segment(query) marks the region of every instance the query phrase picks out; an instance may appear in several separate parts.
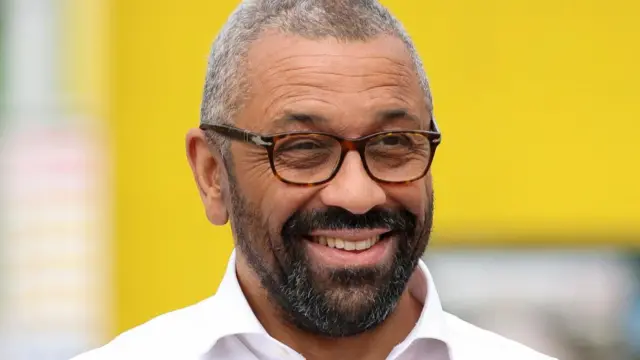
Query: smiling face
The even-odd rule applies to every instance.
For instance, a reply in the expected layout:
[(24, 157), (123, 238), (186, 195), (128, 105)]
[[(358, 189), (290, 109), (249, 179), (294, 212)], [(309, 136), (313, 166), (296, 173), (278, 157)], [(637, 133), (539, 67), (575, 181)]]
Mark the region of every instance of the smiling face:
[[(377, 326), (392, 312), (427, 244), (431, 227), (433, 202), (430, 174), (407, 184), (383, 184), (375, 181), (367, 173), (357, 151), (349, 151), (335, 177), (325, 184), (306, 187), (287, 184), (274, 177), (265, 148), (234, 141), (229, 149), (233, 159), (228, 160), (229, 192), (226, 203), (205, 202), (210, 219), (223, 212), (217, 207), (224, 206), (228, 210), (238, 251), (286, 319), (301, 329), (328, 336), (345, 336), (357, 334)], [(340, 42), (334, 39), (312, 40), (270, 31), (252, 44), (247, 57), (247, 80), (250, 90), (234, 126), (262, 134), (296, 131), (315, 131), (333, 134), (345, 138), (355, 138), (390, 130), (427, 130), (430, 123), (431, 115), (407, 49), (401, 40), (391, 36), (381, 36), (366, 42)]]

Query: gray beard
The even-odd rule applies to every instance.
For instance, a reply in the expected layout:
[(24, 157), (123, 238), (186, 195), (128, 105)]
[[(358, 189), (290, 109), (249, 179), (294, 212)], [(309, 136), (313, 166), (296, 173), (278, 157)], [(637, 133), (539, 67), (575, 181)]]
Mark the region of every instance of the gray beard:
[(260, 280), (262, 287), (266, 290), (270, 300), (283, 319), (298, 328), (307, 332), (327, 337), (343, 337), (356, 335), (372, 329), (383, 323), (395, 308), (419, 260), (427, 246), (432, 220), (432, 203), (426, 217), (425, 225), (410, 238), (399, 239), (393, 260), (390, 265), (368, 269), (342, 269), (329, 271), (329, 286), (322, 289), (314, 279), (314, 275), (305, 254), (300, 247), (289, 245), (301, 239), (281, 239), (277, 245), (269, 234), (268, 225), (262, 223), (262, 217), (255, 206), (251, 206), (237, 188), (236, 182), (230, 171), (229, 181), (232, 204), (230, 220), (237, 247)]

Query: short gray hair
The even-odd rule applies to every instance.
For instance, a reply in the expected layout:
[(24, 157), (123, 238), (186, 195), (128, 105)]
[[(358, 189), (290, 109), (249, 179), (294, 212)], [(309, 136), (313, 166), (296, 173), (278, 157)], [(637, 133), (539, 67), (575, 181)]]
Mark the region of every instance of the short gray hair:
[[(234, 117), (242, 105), (247, 86), (242, 68), (250, 45), (266, 29), (277, 29), (285, 33), (296, 35), (311, 39), (319, 39), (331, 37), (344, 41), (366, 41), (380, 35), (389, 35), (397, 37), (403, 41), (409, 51), (430, 111), (432, 106), (432, 100), (428, 81), (420, 58), (411, 39), (399, 21), (383, 6), (376, 0), (244, 0), (231, 15), (213, 43), (209, 58), (201, 110), (201, 124), (233, 123)], [(216, 139), (219, 145), (224, 146), (224, 139)]]

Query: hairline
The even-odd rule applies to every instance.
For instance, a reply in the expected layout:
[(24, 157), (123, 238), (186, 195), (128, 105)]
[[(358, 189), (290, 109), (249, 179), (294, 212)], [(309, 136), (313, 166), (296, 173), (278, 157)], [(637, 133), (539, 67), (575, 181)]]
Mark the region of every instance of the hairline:
[[(248, 10), (243, 13), (244, 7), (241, 5), (236, 9), (215, 40), (210, 57), (210, 63), (208, 67), (200, 119), (200, 124), (235, 124), (237, 116), (245, 106), (251, 91), (251, 85), (248, 79), (248, 59), (251, 48), (257, 41), (274, 32), (288, 36), (300, 37), (308, 40), (317, 41), (325, 39), (333, 39), (345, 43), (368, 42), (384, 36), (389, 36), (402, 41), (410, 59), (414, 74), (417, 78), (428, 112), (433, 113), (433, 105), (429, 83), (420, 57), (413, 42), (401, 23), (390, 13), (385, 9), (388, 19), (359, 31), (347, 32), (330, 28), (324, 32), (316, 28), (295, 27), (291, 25), (278, 27), (286, 16), (281, 13), (266, 15)], [(218, 145), (222, 149), (228, 151), (229, 140), (215, 134), (209, 134), (208, 139)], [(214, 62), (222, 60), (236, 60), (231, 64), (217, 64), (221, 69), (223, 79), (212, 79), (212, 74), (216, 69)], [(266, 16), (258, 19), (253, 19), (258, 25), (247, 25), (247, 19), (241, 19), (247, 14)], [(215, 102), (211, 101), (215, 85), (219, 93), (227, 92), (226, 97)], [(215, 51), (222, 51), (222, 55), (216, 56)], [(235, 50), (228, 47), (237, 46)], [(223, 86), (227, 88), (222, 91)], [(214, 107), (218, 107), (215, 112)]]

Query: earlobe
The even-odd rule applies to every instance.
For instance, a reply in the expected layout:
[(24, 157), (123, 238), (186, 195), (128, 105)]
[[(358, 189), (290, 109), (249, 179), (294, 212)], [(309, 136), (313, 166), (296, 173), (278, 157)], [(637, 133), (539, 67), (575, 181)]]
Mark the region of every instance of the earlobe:
[(187, 133), (185, 142), (187, 157), (202, 201), (209, 221), (215, 225), (223, 225), (227, 223), (228, 219), (228, 212), (224, 198), (223, 192), (225, 188), (222, 182), (225, 178), (221, 175), (224, 171), (224, 165), (218, 153), (212, 153), (206, 139), (203, 131), (199, 129), (192, 129)]

